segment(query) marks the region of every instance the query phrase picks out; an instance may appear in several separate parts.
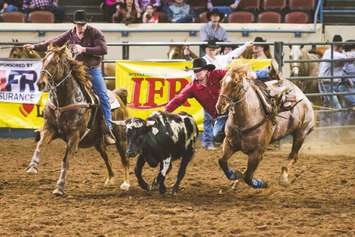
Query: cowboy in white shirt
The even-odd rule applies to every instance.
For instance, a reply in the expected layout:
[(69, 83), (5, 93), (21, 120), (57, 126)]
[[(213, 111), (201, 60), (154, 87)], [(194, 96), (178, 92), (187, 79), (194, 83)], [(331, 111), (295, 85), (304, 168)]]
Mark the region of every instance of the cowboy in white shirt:
[(202, 57), (206, 60), (208, 64), (212, 64), (215, 65), (216, 69), (226, 69), (228, 65), (232, 62), (233, 59), (238, 58), (242, 55), (242, 54), (247, 48), (252, 46), (254, 44), (251, 42), (247, 42), (243, 45), (237, 48), (225, 55), (217, 55), (217, 54), (219, 50), (217, 49), (221, 47), (215, 43), (217, 42), (215, 41), (208, 41), (208, 43), (205, 49), (206, 56)]

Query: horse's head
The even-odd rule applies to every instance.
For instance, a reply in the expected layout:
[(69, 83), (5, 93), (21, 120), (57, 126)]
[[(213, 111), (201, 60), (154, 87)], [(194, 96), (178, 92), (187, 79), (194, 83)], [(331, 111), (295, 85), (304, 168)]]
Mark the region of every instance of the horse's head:
[(238, 104), (243, 98), (246, 91), (246, 80), (248, 73), (250, 70), (250, 64), (245, 64), (243, 65), (232, 65), (229, 71), (221, 81), (221, 88), (218, 100), (216, 105), (216, 109), (218, 114), (225, 114), (230, 106), (230, 105), (234, 104)]
[(183, 45), (173, 45), (175, 46), (170, 46), (169, 49), (168, 54), (167, 52), (168, 58), (169, 60), (176, 59), (182, 59), (184, 54), (183, 53)]
[[(290, 60), (301, 60), (302, 56), (302, 50), (303, 46), (297, 45), (294, 45), (290, 46), (290, 50), (291, 49), (289, 57), (290, 57)], [(300, 67), (301, 63), (297, 62), (290, 64), (291, 70), (291, 76), (298, 76), (300, 71)]]
[(35, 50), (26, 48), (21, 46), (14, 46), (11, 50), (9, 56), (9, 58), (41, 58), (41, 56)]
[(40, 77), (37, 83), (38, 88), (41, 90), (48, 84), (55, 87), (67, 76), (66, 74), (70, 67), (70, 65), (68, 61), (71, 57), (70, 51), (66, 44), (61, 47), (57, 47), (50, 45), (46, 54), (42, 61), (43, 61)]

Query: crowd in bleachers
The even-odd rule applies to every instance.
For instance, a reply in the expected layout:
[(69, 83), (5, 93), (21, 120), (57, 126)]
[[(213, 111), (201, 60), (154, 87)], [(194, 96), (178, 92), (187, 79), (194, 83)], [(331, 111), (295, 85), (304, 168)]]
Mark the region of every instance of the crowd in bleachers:
[(279, 23), (283, 22), (290, 23), (310, 23), (315, 9), (316, 0), (160, 0), (104, 0), (103, 9), (104, 9), (106, 21), (110, 21), (124, 23), (132, 23), (149, 22), (153, 23), (162, 22), (185, 23), (202, 22), (207, 22), (207, 13), (215, 9), (224, 14), (224, 22), (237, 23), (252, 23), (256, 22), (263, 23)]
[(47, 22), (62, 22), (64, 19), (64, 11), (63, 7), (59, 6), (58, 0), (0, 0), (0, 15), (2, 20), (6, 22), (32, 22), (36, 23)]
[[(317, 0), (103, 0), (102, 8), (106, 22), (123, 23), (127, 24), (136, 23), (156, 23), (160, 22), (164, 23), (168, 22), (179, 23), (207, 22), (207, 13), (215, 9), (224, 14), (223, 22), (238, 23), (280, 23), (284, 22), (289, 23), (308, 23), (312, 22), (312, 18)], [(1, 16), (3, 21), (10, 22), (62, 22), (64, 18), (64, 12), (63, 7), (58, 4), (58, 0), (0, 0)]]

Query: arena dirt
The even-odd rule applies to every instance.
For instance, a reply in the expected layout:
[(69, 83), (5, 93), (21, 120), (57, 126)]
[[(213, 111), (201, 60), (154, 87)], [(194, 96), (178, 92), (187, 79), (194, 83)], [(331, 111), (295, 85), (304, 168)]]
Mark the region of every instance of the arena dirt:
[[(174, 198), (169, 193), (161, 197), (157, 192), (147, 193), (139, 188), (132, 172), (130, 176), (132, 187), (128, 193), (118, 189), (122, 179), (122, 169), (119, 163), (114, 149), (110, 149), (110, 156), (116, 172), (116, 185), (112, 187), (104, 187), (106, 172), (103, 161), (93, 149), (80, 150), (71, 162), (65, 197), (56, 197), (51, 194), (59, 174), (61, 160), (64, 153), (64, 142), (56, 141), (43, 150), (39, 174), (30, 176), (24, 172), (36, 144), (30, 139), (12, 140), (3, 138), (0, 143), (0, 236), (191, 236), (355, 236), (355, 142), (350, 136), (344, 136), (342, 141), (332, 145), (321, 142), (321, 138), (333, 142), (332, 137), (324, 135), (318, 136), (314, 135), (304, 146), (298, 162), (290, 174), (290, 178), (293, 182), (287, 189), (277, 185), (281, 165), (285, 160), (290, 149), (290, 144), (282, 144), (281, 148), (267, 151), (255, 175), (269, 181), (269, 188), (262, 190), (255, 190), (241, 183), (233, 191), (217, 165), (217, 160), (221, 154), (221, 150), (206, 152), (199, 147), (182, 183), (183, 190)], [(239, 154), (232, 158), (231, 166), (244, 170), (246, 165), (246, 156)], [(166, 183), (170, 186), (175, 180), (178, 164), (176, 161)], [(157, 170), (146, 167), (144, 171), (145, 178), (150, 182)], [(136, 163), (131, 160), (131, 172)]]

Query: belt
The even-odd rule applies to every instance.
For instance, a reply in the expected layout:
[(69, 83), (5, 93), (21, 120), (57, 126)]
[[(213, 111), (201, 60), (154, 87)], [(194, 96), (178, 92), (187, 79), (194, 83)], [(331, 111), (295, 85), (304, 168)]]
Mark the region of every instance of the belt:
[(95, 66), (88, 66), (89, 69), (93, 69), (100, 68), (101, 70), (101, 65), (97, 65)]

